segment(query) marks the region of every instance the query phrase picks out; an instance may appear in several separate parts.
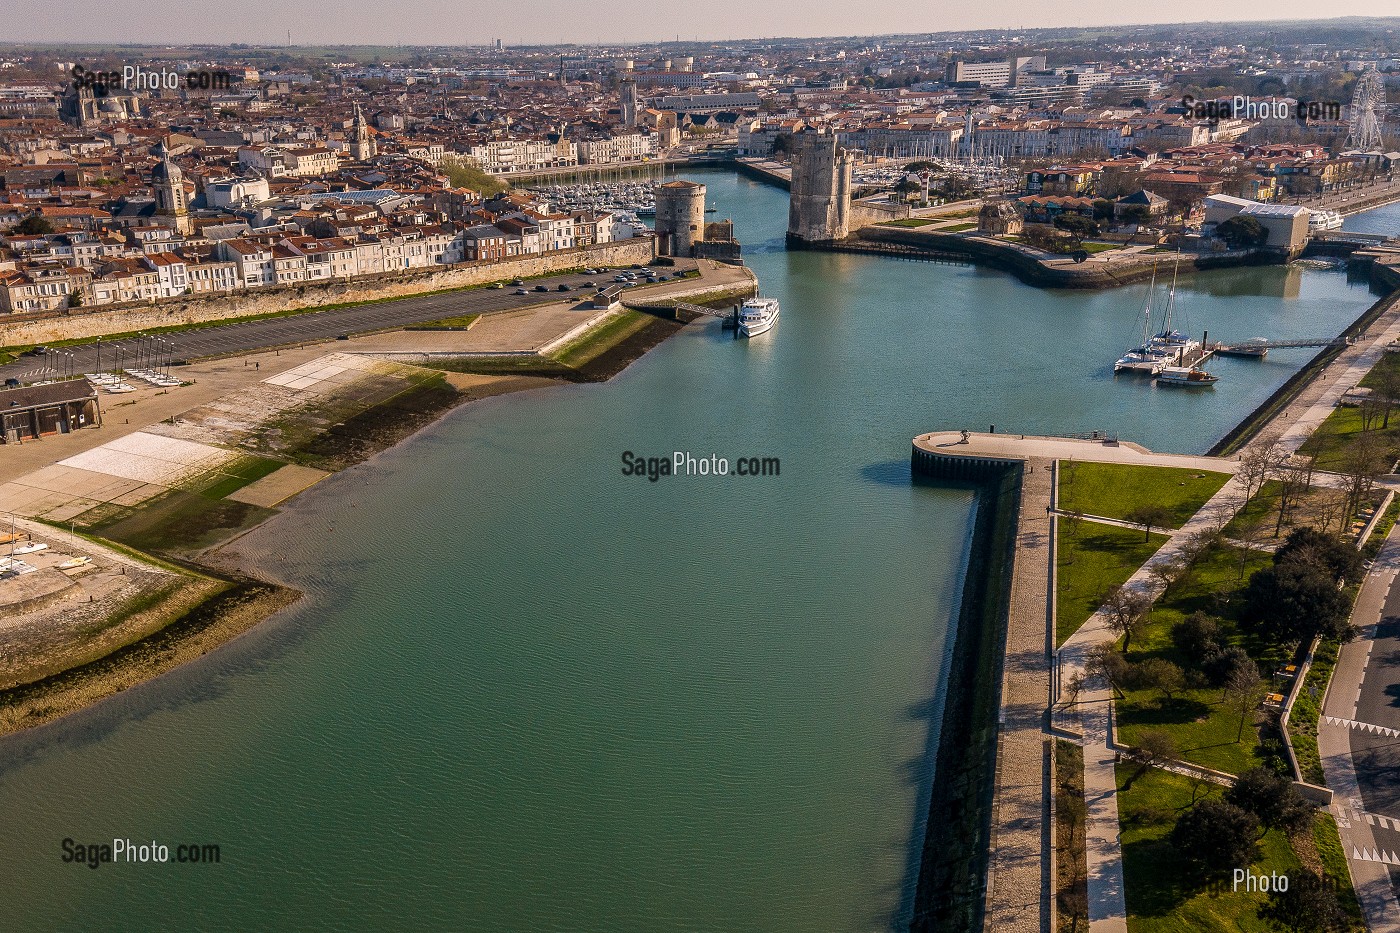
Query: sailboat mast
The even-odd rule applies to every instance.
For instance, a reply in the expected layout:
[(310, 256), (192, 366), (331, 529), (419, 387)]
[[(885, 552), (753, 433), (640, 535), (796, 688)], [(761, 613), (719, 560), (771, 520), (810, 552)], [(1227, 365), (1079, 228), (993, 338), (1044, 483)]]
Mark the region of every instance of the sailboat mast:
[(1146, 348), (1150, 332), (1150, 316), (1155, 289), (1156, 263), (1154, 263), (1152, 269), (1152, 273), (1146, 298), (1144, 310), (1144, 321), (1142, 339), (1142, 346)]
[(1173, 271), (1172, 281), (1169, 293), (1168, 301), (1164, 310), (1163, 329), (1163, 334), (1171, 333), (1175, 293), (1179, 268), (1180, 249), (1178, 248)]

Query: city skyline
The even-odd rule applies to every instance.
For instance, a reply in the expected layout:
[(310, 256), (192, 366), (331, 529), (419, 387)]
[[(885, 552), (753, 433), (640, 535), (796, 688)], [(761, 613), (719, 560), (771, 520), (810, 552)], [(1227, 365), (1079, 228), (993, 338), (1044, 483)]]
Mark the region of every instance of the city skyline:
[[(435, 0), (397, 11), (389, 24), (374, 16), (381, 8), (365, 0), (291, 7), (268, 0), (254, 0), (240, 9), (246, 14), (233, 23), (221, 17), (214, 26), (199, 14), (173, 18), (165, 10), (126, 0), (103, 4), (104, 18), (94, 19), (89, 6), (76, 0), (16, 0), (10, 4), (11, 42), (252, 44), (285, 45), (304, 46), (333, 45), (484, 45), (498, 38), (508, 45), (617, 44), (769, 38), (806, 38), (976, 30), (1149, 25), (1206, 22), (1282, 22), (1309, 18), (1316, 8), (1302, 0), (1247, 0), (1230, 8), (1230, 15), (1214, 21), (1221, 9), (1198, 0), (1164, 9), (1127, 6), (1107, 0), (1000, 5), (993, 9), (911, 12), (903, 5), (883, 0), (862, 6), (858, 19), (836, 4), (804, 5), (798, 18), (791, 3), (748, 4), (735, 0), (718, 0), (695, 13), (669, 10), (664, 20), (640, 15), (634, 5), (612, 0), (591, 3), (586, 20), (579, 22), (578, 5), (567, 0), (535, 0), (526, 15), (520, 8), (474, 10)], [(1390, 0), (1362, 0), (1347, 12), (1352, 17), (1394, 15)], [(213, 5), (198, 0), (188, 8), (192, 14)]]

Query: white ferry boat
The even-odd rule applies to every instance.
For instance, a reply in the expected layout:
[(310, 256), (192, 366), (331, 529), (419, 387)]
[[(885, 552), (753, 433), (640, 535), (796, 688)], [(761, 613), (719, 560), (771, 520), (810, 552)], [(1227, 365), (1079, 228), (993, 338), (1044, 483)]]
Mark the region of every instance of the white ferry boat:
[(779, 316), (780, 309), (778, 300), (773, 298), (750, 298), (742, 304), (738, 321), (738, 333), (745, 337), (753, 337), (769, 331)]
[(1310, 232), (1325, 231), (1340, 229), (1343, 225), (1344, 220), (1341, 214), (1334, 210), (1311, 210), (1308, 221)]

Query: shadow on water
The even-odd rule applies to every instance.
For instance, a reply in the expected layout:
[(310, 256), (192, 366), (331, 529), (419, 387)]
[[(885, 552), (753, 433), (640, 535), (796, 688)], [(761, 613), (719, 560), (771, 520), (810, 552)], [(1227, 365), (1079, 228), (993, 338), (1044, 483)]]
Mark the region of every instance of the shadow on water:
[(912, 485), (917, 485), (912, 478), (908, 459), (899, 459), (868, 464), (860, 469), (861, 476), (865, 481), (884, 486), (901, 487), (908, 487)]
[[(906, 761), (902, 766), (905, 782), (913, 788), (914, 816), (904, 843), (904, 865), (897, 891), (898, 899), (890, 915), (879, 919), (880, 925), (894, 933), (907, 933), (914, 913), (923, 858), (929, 830), (929, 807), (936, 775), (934, 764), (937, 758), (945, 697), (937, 689), (928, 697), (904, 710), (905, 719), (923, 723), (925, 738), (921, 754)], [(942, 663), (944, 667), (949, 663), (953, 642), (950, 638)]]

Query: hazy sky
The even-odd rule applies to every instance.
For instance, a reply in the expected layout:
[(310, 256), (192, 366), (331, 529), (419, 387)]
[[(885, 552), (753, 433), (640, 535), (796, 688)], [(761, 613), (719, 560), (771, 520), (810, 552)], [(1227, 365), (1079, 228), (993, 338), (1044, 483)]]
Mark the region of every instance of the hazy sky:
[[(860, 35), (983, 28), (1197, 21), (1207, 19), (1308, 19), (1320, 10), (1315, 0), (1239, 0), (1226, 4), (1204, 0), (1177, 0), (1173, 3), (1137, 4), (1114, 0), (1015, 0), (957, 3), (892, 0), (703, 0), (687, 3), (634, 0), (375, 0), (239, 0), (5, 0), (0, 0), (0, 40), (22, 41), (260, 43), (285, 44), (289, 29), (294, 44), (481, 44), (498, 37), (508, 44), (573, 42), (599, 43), (672, 39), (710, 39), (785, 36)], [(1353, 0), (1344, 7), (1326, 8), (1329, 13), (1357, 16), (1397, 14), (1396, 0)]]

